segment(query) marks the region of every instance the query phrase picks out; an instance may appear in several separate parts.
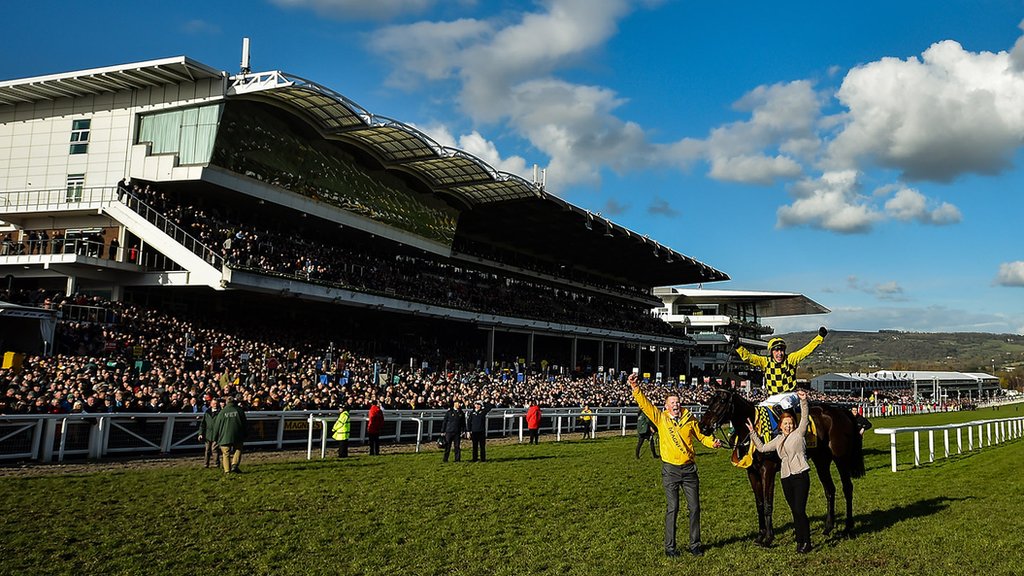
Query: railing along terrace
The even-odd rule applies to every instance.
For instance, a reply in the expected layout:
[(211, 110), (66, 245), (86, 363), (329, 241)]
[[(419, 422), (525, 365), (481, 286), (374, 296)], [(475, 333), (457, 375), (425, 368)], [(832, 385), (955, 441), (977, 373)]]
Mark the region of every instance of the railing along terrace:
[(7, 209), (19, 208), (26, 209), (52, 210), (59, 209), (73, 209), (78, 204), (105, 204), (117, 197), (117, 187), (80, 187), (72, 186), (63, 188), (32, 190), (24, 190), (0, 192), (0, 208)]
[(195, 254), (211, 265), (219, 269), (223, 266), (223, 258), (219, 253), (205, 245), (157, 210), (130, 192), (122, 191), (122, 200), (127, 206), (187, 249)]

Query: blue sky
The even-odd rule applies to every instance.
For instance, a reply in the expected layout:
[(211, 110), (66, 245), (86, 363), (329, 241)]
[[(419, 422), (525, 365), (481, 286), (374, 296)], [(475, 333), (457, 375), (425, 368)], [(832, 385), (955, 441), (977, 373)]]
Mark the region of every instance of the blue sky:
[(817, 2), (703, 2), (676, 0), (552, 0), (528, 2), (468, 0), (261, 0), (222, 2), (183, 0), (171, 3), (45, 1), (7, 5), (0, 35), (0, 80), (181, 55), (224, 70), (237, 71), (242, 36), (252, 38), (252, 70), (283, 70), (335, 89), (375, 113), (415, 125), (442, 143), (469, 151), (500, 169), (530, 177), (534, 163), (548, 170), (548, 190), (730, 274), (734, 280), (708, 287), (802, 292), (834, 311), (830, 315), (772, 321), (779, 332), (825, 325), (842, 330), (973, 331), (1024, 334), (1024, 79), (1023, 2), (993, 0)]

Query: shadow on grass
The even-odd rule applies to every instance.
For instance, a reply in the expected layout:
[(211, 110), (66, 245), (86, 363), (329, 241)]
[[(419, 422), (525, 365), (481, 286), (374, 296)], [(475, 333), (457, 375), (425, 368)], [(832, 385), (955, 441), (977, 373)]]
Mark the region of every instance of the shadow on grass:
[[(933, 515), (949, 507), (950, 503), (970, 500), (974, 497), (955, 498), (945, 497), (936, 497), (918, 501), (910, 504), (885, 510), (876, 510), (865, 515), (854, 515), (855, 525), (853, 537), (870, 533), (880, 532), (902, 521), (915, 518), (920, 518)], [(738, 543), (747, 542), (752, 544), (759, 531), (752, 529), (748, 534), (715, 541), (705, 544), (708, 549), (719, 548)], [(836, 530), (826, 538), (823, 538), (821, 544), (834, 544), (848, 537), (841, 531), (844, 524), (844, 519), (837, 514), (836, 523)], [(794, 529), (791, 521), (773, 526), (777, 541), (769, 548), (773, 548), (779, 545), (779, 535), (789, 533)], [(822, 538), (821, 533), (815, 531), (815, 518), (810, 518), (812, 537)], [(751, 510), (752, 518), (756, 524), (756, 517)], [(818, 519), (819, 523), (824, 519)]]
[(948, 508), (951, 503), (974, 499), (974, 497), (953, 498), (949, 497), (935, 497), (919, 501), (885, 510), (876, 510), (864, 515), (855, 516), (856, 533), (860, 534), (880, 532), (902, 521), (930, 516)]

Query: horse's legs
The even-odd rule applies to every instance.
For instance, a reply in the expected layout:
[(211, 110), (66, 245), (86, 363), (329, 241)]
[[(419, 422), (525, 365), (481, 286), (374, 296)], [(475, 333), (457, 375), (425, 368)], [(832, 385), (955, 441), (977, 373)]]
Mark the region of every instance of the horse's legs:
[[(831, 463), (832, 459), (827, 455), (815, 454), (812, 458), (826, 498), (827, 510), (823, 533), (826, 537), (832, 532), (835, 522), (835, 505), (836, 487), (831, 475)], [(845, 491), (845, 480), (844, 482), (844, 493)]]
[(846, 503), (846, 507), (845, 530), (843, 535), (847, 537), (852, 537), (854, 524), (853, 519), (853, 483), (850, 473), (846, 467), (839, 467), (840, 474), (843, 491)]
[(747, 469), (748, 477), (755, 499), (756, 508), (758, 517), (758, 534), (755, 538), (754, 542), (758, 545), (762, 545), (765, 537), (765, 508), (763, 484), (759, 472), (753, 466)]

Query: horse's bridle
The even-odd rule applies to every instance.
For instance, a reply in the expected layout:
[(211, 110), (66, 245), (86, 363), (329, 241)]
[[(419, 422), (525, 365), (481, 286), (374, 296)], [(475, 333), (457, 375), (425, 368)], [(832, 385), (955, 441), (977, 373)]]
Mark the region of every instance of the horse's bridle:
[[(712, 435), (716, 437), (720, 430), (722, 433), (722, 443), (729, 447), (730, 449), (735, 447), (728, 436), (724, 434), (722, 428), (724, 421), (727, 417), (729, 412), (729, 408), (732, 404), (731, 396), (721, 405), (725, 406), (720, 413), (713, 414), (714, 419)], [(737, 440), (737, 444), (742, 444), (741, 439), (734, 428), (733, 435)], [(723, 390), (725, 394), (733, 394), (735, 392)], [(736, 423), (734, 422), (734, 427)]]

